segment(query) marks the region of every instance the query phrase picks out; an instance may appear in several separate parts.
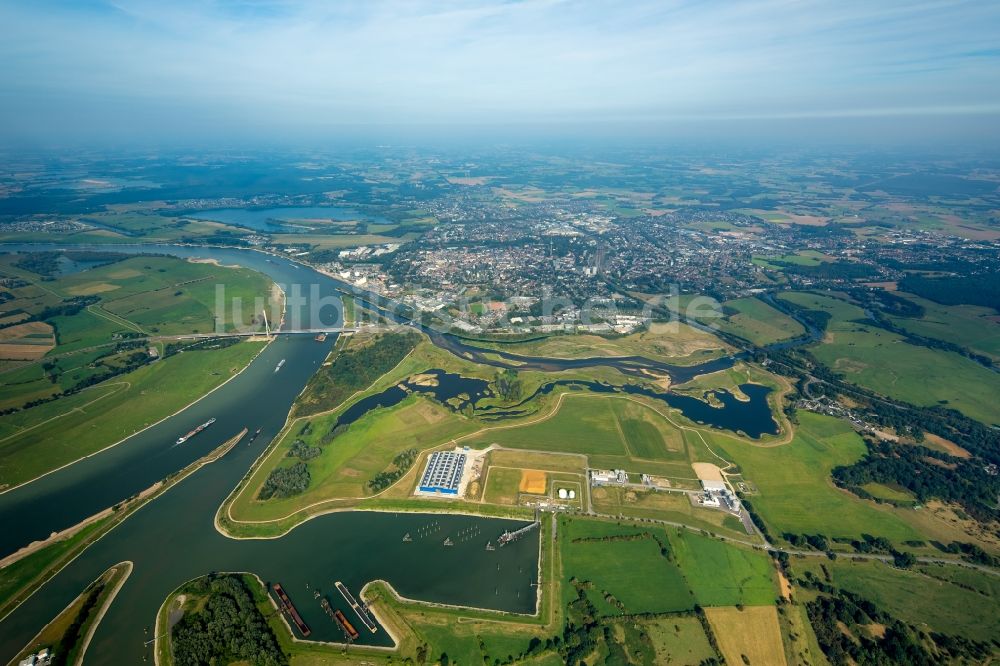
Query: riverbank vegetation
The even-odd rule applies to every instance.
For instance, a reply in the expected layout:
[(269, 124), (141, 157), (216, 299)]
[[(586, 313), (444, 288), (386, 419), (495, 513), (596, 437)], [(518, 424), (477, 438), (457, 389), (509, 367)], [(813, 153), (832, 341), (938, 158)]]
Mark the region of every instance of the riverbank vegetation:
[(127, 562), (112, 566), (96, 580), (89, 584), (81, 594), (65, 609), (50, 622), (12, 661), (12, 664), (46, 649), (51, 653), (51, 666), (67, 666), (76, 664), (81, 660), (89, 641), (89, 636), (99, 622), (105, 608), (109, 605), (120, 586), (131, 572), (132, 564)]
[[(288, 658), (280, 649), (274, 633), (241, 576), (233, 574), (223, 574), (196, 579), (184, 585), (166, 605), (170, 609), (169, 646), (161, 652), (171, 654), (170, 663), (178, 665), (245, 662), (261, 666), (280, 666), (288, 663)], [(175, 620), (175, 613), (181, 616)]]
[(381, 376), (395, 367), (421, 340), (420, 334), (410, 329), (404, 330), (354, 334), (336, 355), (331, 364), (322, 366), (313, 376), (294, 407), (294, 415), (306, 416), (334, 409), (355, 392), (367, 388)]

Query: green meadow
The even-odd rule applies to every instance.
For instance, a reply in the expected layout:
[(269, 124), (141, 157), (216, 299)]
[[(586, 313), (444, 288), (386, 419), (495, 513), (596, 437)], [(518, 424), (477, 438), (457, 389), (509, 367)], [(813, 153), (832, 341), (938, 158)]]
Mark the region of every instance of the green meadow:
[(1000, 361), (1000, 319), (995, 311), (990, 308), (970, 305), (943, 305), (906, 293), (897, 293), (924, 308), (924, 315), (919, 318), (911, 318), (897, 317), (892, 319), (894, 324), (914, 334), (951, 342), (992, 358), (996, 361)]
[[(926, 630), (961, 636), (975, 640), (988, 641), (1000, 635), (1000, 616), (995, 611), (1000, 601), (1000, 578), (987, 574), (969, 572), (953, 566), (923, 565), (911, 570), (898, 569), (882, 562), (864, 561), (853, 562), (846, 557), (823, 564), (832, 577), (833, 585), (867, 598), (896, 617)], [(823, 581), (824, 577), (817, 564), (804, 562), (793, 563), (793, 568), (800, 576), (807, 568)]]
[(716, 326), (723, 332), (731, 334), (761, 346), (793, 338), (803, 334), (805, 330), (798, 322), (766, 303), (754, 297), (750, 297), (727, 301), (722, 304), (724, 316), (707, 322)]
[(809, 348), (816, 358), (851, 382), (885, 395), (920, 406), (942, 406), (955, 409), (970, 417), (988, 424), (1000, 423), (993, 396), (1000, 394), (1000, 375), (956, 353), (910, 344), (901, 336), (863, 321), (864, 313), (860, 308), (833, 297), (814, 294), (789, 293), (780, 297), (808, 308), (829, 312), (832, 317), (824, 340)]
[(760, 493), (751, 498), (752, 506), (763, 518), (775, 537), (784, 532), (858, 538), (864, 533), (880, 534), (895, 542), (921, 538), (918, 533), (889, 509), (858, 498), (835, 487), (830, 478), (830, 472), (835, 466), (852, 464), (867, 452), (864, 443), (845, 421), (801, 410), (798, 414), (800, 423), (790, 444), (771, 447), (752, 446), (707, 432), (715, 451), (739, 465), (744, 477), (756, 485)]
[[(564, 578), (589, 583), (588, 596), (603, 615), (619, 615), (623, 610), (608, 599), (608, 594), (621, 603), (627, 614), (666, 612), (692, 609), (696, 606), (773, 605), (777, 595), (772, 566), (766, 554), (730, 545), (690, 531), (644, 525), (633, 525), (576, 518), (560, 518), (559, 530)], [(568, 600), (574, 593), (572, 586), (564, 583), (564, 598)]]

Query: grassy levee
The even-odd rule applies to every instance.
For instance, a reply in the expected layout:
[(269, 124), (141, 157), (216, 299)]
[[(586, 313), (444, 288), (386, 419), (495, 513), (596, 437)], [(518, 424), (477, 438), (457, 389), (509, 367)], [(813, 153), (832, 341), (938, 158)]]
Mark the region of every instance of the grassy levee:
[(849, 381), (884, 395), (920, 406), (946, 406), (987, 424), (998, 424), (1000, 420), (992, 396), (1000, 394), (1000, 375), (957, 353), (939, 350), (907, 343), (903, 337), (867, 322), (863, 310), (842, 300), (819, 294), (800, 292), (782, 293), (781, 298), (806, 308), (828, 312), (832, 316), (823, 341), (809, 347), (816, 358)]
[(114, 518), (108, 517), (85, 526), (70, 537), (55, 542), (0, 569), (0, 618), (12, 609), (14, 604), (20, 603), (44, 582), (50, 574), (72, 560), (83, 548), (108, 530)]
[(864, 442), (845, 421), (808, 412), (798, 412), (800, 422), (789, 445), (776, 447), (757, 447), (745, 446), (716, 433), (704, 432), (714, 450), (739, 465), (745, 479), (753, 481), (760, 493), (752, 498), (753, 506), (771, 528), (771, 533), (822, 534), (832, 537), (860, 538), (863, 533), (878, 534), (896, 542), (921, 538), (918, 532), (889, 507), (862, 500), (834, 486), (829, 473), (834, 467), (853, 463), (867, 453)]
[(92, 544), (128, 518), (131, 514), (204, 466), (215, 461), (228, 452), (247, 433), (245, 429), (211, 452), (179, 471), (154, 484), (149, 488), (117, 505), (117, 509), (108, 509), (78, 526), (62, 533), (62, 537), (52, 537), (49, 542), (34, 550), (15, 553), (7, 558), (10, 563), (0, 569), (0, 619), (33, 594), (52, 577)]
[[(264, 343), (244, 341), (222, 349), (180, 353), (145, 366), (67, 399), (67, 405), (60, 399), (0, 419), (5, 425), (0, 443), (0, 484), (14, 486), (103, 449), (176, 412), (220, 385), (245, 367), (263, 347)], [(108, 392), (99, 400), (94, 400), (106, 387)]]

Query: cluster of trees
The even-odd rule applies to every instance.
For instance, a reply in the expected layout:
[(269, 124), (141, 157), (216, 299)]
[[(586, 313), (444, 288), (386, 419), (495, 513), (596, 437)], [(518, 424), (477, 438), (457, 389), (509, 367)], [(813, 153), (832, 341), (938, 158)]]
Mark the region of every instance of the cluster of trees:
[[(890, 664), (928, 666), (953, 659), (965, 661), (979, 662), (991, 656), (994, 646), (960, 637), (935, 633), (924, 633), (881, 610), (872, 602), (862, 597), (828, 585), (807, 574), (806, 579), (798, 579), (800, 586), (819, 590), (825, 594), (806, 604), (807, 613), (821, 648), (833, 666), (852, 664), (860, 666), (882, 666)], [(886, 628), (882, 637), (870, 636), (863, 626), (879, 624)], [(933, 642), (934, 652), (927, 648), (929, 642)], [(844, 632), (841, 627), (846, 627), (853, 637)]]
[[(861, 666), (881, 666), (885, 664), (903, 664), (917, 666), (931, 666), (938, 662), (905, 625), (880, 613), (868, 602), (860, 600), (861, 606), (844, 598), (821, 596), (806, 605), (808, 616), (821, 648), (828, 659), (835, 666), (854, 664)], [(850, 629), (876, 623), (887, 624), (883, 638), (869, 637), (864, 629), (853, 631), (856, 641), (841, 630), (841, 623)]]
[(388, 471), (383, 471), (379, 473), (369, 481), (367, 485), (372, 492), (378, 492), (388, 487), (400, 478), (411, 468), (417, 457), (418, 452), (415, 448), (410, 448), (395, 456), (393, 460), (393, 469)]
[(872, 265), (861, 263), (840, 261), (834, 262), (822, 262), (816, 265), (802, 265), (773, 259), (768, 262), (781, 266), (782, 271), (810, 277), (821, 280), (852, 280), (873, 277), (878, 274), (878, 269)]
[(932, 277), (916, 274), (907, 274), (899, 283), (900, 289), (945, 305), (969, 304), (989, 307), (1000, 312), (1000, 271), (994, 270), (982, 274), (939, 277)]
[(49, 278), (60, 272), (59, 259), (65, 257), (76, 262), (83, 262), (95, 265), (104, 265), (125, 259), (127, 255), (113, 252), (99, 251), (76, 250), (65, 252), (46, 251), (38, 252), (29, 252), (22, 255), (15, 264), (18, 267)]
[(420, 341), (420, 335), (412, 330), (380, 334), (372, 343), (362, 346), (348, 348), (341, 352), (331, 365), (321, 368), (311, 379), (304, 392), (298, 408), (302, 413), (314, 413), (334, 408), (355, 392), (369, 386), (399, 363)]
[(58, 644), (52, 648), (52, 656), (51, 666), (65, 666), (70, 663), (69, 659), (75, 647), (80, 643), (84, 626), (91, 614), (95, 609), (98, 601), (105, 587), (103, 581), (92, 584), (88, 589), (82, 605), (71, 623), (60, 638)]
[(818, 330), (821, 334), (825, 332), (832, 317), (831, 313), (824, 310), (819, 310), (807, 308), (781, 299), (770, 299), (769, 302), (786, 313)]
[(319, 447), (314, 447), (309, 445), (301, 439), (296, 439), (293, 443), (288, 452), (286, 457), (296, 457), (303, 461), (308, 461), (320, 455), (323, 450)]
[(952, 542), (948, 544), (944, 544), (934, 541), (930, 542), (941, 551), (952, 554), (961, 554), (965, 560), (974, 563), (992, 567), (1000, 567), (1000, 557), (989, 554), (976, 544), (959, 542)]
[(222, 349), (241, 343), (241, 338), (233, 336), (234, 337), (223, 337), (211, 338), (190, 342), (185, 341), (166, 344), (163, 356), (168, 357), (183, 352), (214, 350)]
[(303, 493), (308, 488), (311, 478), (307, 464), (303, 461), (288, 467), (280, 467), (272, 470), (259, 492), (258, 499), (265, 500), (273, 498), (284, 498)]
[(16, 267), (33, 272), (39, 275), (48, 276), (54, 276), (59, 270), (59, 259), (62, 253), (56, 252), (31, 252), (21, 256), (15, 264)]
[(774, 541), (765, 523), (760, 515), (756, 512), (747, 496), (741, 493), (737, 493), (743, 506), (747, 512), (756, 528), (767, 541)]
[(898, 485), (913, 493), (921, 503), (933, 498), (960, 504), (967, 513), (979, 520), (987, 522), (1000, 517), (996, 501), (1000, 494), (1000, 476), (992, 475), (985, 470), (981, 461), (958, 458), (919, 446), (895, 446), (891, 443), (866, 439), (868, 450), (866, 457), (854, 464), (835, 468), (832, 472), (833, 480), (840, 486), (867, 499), (875, 499), (861, 487), (870, 482)]
[(506, 402), (513, 402), (518, 400), (522, 397), (523, 387), (516, 370), (508, 368), (496, 374), (494, 383), (498, 395)]
[(965, 416), (956, 410), (939, 406), (915, 407), (904, 402), (881, 396), (861, 387), (845, 382), (839, 375), (820, 363), (806, 351), (801, 349), (774, 350), (770, 354), (771, 360), (787, 374), (802, 376), (802, 367), (822, 382), (811, 383), (809, 390), (811, 394), (828, 396), (834, 398), (842, 394), (847, 395), (857, 404), (855, 408), (865, 420), (913, 437), (918, 441), (922, 441), (924, 432), (928, 432), (949, 440), (990, 463), (1000, 464), (1000, 430)]
[(788, 543), (795, 547), (800, 548), (809, 547), (821, 551), (825, 551), (829, 550), (829, 543), (826, 537), (821, 534), (810, 535), (806, 534), (800, 535), (786, 532), (781, 535)]
[(208, 596), (201, 611), (186, 613), (171, 631), (172, 649), (175, 663), (181, 666), (197, 666), (240, 661), (260, 666), (277, 666), (287, 664), (287, 658), (280, 650), (276, 638), (243, 582), (236, 576), (227, 575), (196, 581), (190, 584), (190, 593), (197, 596)]
[(65, 299), (60, 303), (46, 307), (31, 317), (30, 320), (39, 321), (44, 321), (59, 316), (71, 316), (77, 314), (85, 308), (101, 301), (98, 296), (90, 295), (88, 296), (81, 296)]

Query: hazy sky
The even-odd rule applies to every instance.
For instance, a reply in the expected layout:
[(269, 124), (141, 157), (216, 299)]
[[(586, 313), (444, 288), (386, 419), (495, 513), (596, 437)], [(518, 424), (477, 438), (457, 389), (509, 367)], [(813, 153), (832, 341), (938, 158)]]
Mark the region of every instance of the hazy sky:
[(1000, 1), (841, 0), (671, 1), (572, 2), (559, 0), (454, 2), (417, 0), (345, 2), (310, 0), (120, 0), (110, 1), (0, 0), (0, 137), (8, 140), (50, 136), (201, 136), (249, 133), (284, 135), (334, 134), (362, 126), (431, 125), (441, 128), (495, 124), (671, 127), (694, 121), (744, 122), (748, 119), (899, 118), (964, 119), (975, 124), (1000, 115)]

